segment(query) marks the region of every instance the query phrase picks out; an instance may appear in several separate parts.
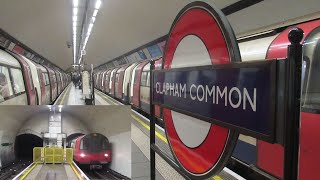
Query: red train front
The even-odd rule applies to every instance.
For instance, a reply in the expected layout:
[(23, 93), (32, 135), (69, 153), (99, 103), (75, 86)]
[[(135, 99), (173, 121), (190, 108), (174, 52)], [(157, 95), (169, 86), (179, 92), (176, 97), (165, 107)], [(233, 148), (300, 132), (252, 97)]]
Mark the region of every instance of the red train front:
[(89, 134), (82, 136), (81, 136), (74, 140), (74, 141), (71, 146), (74, 150), (74, 161), (79, 164), (82, 165), (106, 165), (110, 163), (111, 161), (111, 148), (110, 144), (108, 140), (104, 135), (97, 133), (91, 133), (93, 134)]

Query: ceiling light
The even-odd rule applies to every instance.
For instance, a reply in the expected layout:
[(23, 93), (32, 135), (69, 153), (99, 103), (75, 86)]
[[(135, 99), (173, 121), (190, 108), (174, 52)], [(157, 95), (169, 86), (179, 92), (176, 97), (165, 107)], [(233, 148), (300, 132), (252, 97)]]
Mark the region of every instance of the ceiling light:
[(96, 19), (95, 17), (92, 17), (92, 23), (94, 23)]
[(78, 7), (78, 0), (73, 0), (73, 3), (74, 7)]
[(101, 0), (97, 0), (95, 5), (95, 9), (99, 9), (101, 5)]
[(94, 10), (93, 17), (97, 17), (96, 16), (98, 12), (98, 10)]
[(73, 20), (74, 22), (77, 21), (77, 16), (73, 16)]
[(73, 15), (76, 16), (78, 12), (78, 8), (73, 8)]
[(77, 22), (75, 20), (73, 23), (73, 26), (77, 26)]

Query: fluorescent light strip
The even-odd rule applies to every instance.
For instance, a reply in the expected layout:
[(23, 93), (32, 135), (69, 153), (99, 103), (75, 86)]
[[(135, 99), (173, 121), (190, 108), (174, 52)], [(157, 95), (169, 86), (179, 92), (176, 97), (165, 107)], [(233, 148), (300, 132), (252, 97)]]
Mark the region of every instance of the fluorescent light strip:
[(76, 16), (77, 16), (78, 10), (78, 8), (73, 8), (73, 15)]
[(92, 23), (94, 23), (96, 19), (95, 17), (92, 17)]
[(99, 9), (101, 5), (101, 0), (97, 0), (95, 5), (95, 9)]
[(78, 7), (78, 0), (73, 0), (73, 3), (74, 7)]
[(73, 20), (74, 22), (77, 21), (77, 16), (73, 16)]
[(98, 12), (97, 8), (96, 10), (95, 8), (93, 15), (93, 17), (97, 17), (96, 16)]

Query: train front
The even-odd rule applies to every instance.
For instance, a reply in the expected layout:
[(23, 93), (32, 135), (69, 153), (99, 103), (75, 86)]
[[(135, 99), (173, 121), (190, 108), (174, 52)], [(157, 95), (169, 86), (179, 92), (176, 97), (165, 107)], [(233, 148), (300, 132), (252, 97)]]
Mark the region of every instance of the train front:
[(95, 166), (99, 167), (108, 165), (111, 161), (111, 149), (110, 144), (107, 138), (101, 134), (95, 133), (91, 134), (89, 134), (84, 136), (77, 139), (77, 144), (75, 153), (74, 157), (76, 162), (82, 165), (90, 165), (91, 167), (95, 167)]

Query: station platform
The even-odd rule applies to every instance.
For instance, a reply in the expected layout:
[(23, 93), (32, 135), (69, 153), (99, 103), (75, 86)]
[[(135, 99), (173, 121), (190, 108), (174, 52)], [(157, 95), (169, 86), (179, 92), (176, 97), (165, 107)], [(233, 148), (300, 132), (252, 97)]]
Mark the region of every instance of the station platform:
[[(80, 88), (74, 86), (73, 83), (70, 83), (55, 101), (54, 105), (85, 105), (84, 98), (83, 100), (81, 89), (78, 89)], [(121, 105), (121, 103), (115, 100), (109, 96), (97, 90), (95, 90), (95, 105)]]
[[(133, 166), (132, 173), (132, 180), (139, 180), (150, 179), (150, 172), (145, 170), (150, 168), (150, 150), (149, 137), (150, 131), (149, 120), (135, 111), (133, 109), (131, 115), (133, 119), (131, 126), (131, 138), (133, 142), (132, 149), (133, 157), (132, 162)], [(177, 180), (181, 180), (185, 179), (163, 159), (156, 153), (156, 179), (166, 179), (170, 180), (173, 179)], [(164, 129), (157, 125), (156, 126), (156, 144), (163, 149), (166, 154), (173, 158), (173, 156), (169, 148)], [(244, 178), (235, 173), (226, 167), (219, 174), (209, 179), (213, 180), (244, 180)], [(134, 148), (137, 147), (138, 149)]]
[(90, 180), (74, 162), (71, 163), (61, 164), (51, 164), (33, 163), (30, 165), (14, 178), (12, 179), (15, 180), (35, 180), (33, 179), (42, 180), (58, 180), (62, 179), (67, 180)]

